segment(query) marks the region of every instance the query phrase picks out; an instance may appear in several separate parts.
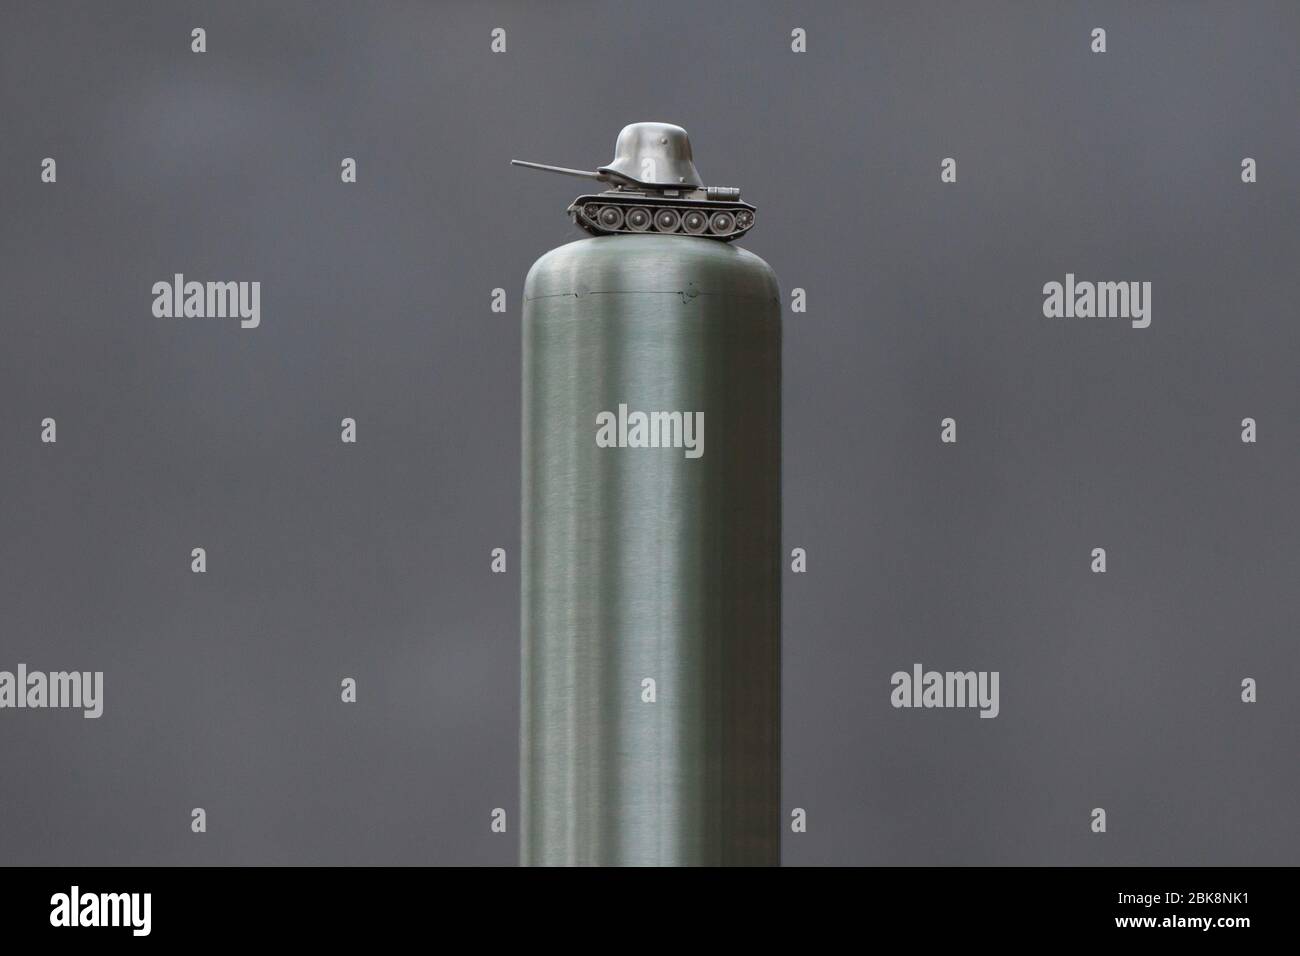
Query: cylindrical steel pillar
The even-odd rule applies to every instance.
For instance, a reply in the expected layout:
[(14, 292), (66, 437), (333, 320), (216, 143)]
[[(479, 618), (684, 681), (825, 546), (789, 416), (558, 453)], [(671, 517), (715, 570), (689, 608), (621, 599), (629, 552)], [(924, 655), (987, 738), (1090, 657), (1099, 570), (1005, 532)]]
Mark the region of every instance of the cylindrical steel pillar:
[(524, 864), (775, 864), (779, 861), (781, 312), (776, 278), (763, 260), (735, 246), (702, 237), (646, 235), (588, 238), (555, 249), (538, 260), (526, 279), (523, 309), (522, 650), (521, 856)]

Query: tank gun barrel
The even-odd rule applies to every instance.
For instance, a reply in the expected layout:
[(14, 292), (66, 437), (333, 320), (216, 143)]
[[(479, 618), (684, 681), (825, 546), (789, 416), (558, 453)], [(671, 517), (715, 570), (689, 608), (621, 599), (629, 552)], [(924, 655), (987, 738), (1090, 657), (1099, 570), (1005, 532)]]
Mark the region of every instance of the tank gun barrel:
[(600, 181), (606, 181), (607, 177), (599, 172), (575, 169), (512, 159), (511, 165), (535, 169)]
[(611, 182), (619, 184), (635, 184), (634, 180), (615, 172), (609, 171), (589, 171), (512, 159), (511, 165), (534, 169), (594, 180), (602, 182)]

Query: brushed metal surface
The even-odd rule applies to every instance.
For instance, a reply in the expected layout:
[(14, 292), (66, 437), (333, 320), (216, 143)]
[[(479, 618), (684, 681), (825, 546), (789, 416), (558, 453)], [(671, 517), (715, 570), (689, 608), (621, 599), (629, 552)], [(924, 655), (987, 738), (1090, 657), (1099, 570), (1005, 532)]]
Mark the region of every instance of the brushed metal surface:
[[(614, 236), (580, 240), (549, 252), (535, 263), (524, 285), (523, 332), (521, 859), (524, 864), (775, 864), (779, 862), (781, 313), (776, 278), (764, 261), (742, 249), (701, 237)], [(598, 448), (596, 415), (624, 403), (632, 410), (705, 412), (704, 455), (689, 460), (679, 448)], [(644, 678), (656, 680), (657, 702), (641, 701)]]

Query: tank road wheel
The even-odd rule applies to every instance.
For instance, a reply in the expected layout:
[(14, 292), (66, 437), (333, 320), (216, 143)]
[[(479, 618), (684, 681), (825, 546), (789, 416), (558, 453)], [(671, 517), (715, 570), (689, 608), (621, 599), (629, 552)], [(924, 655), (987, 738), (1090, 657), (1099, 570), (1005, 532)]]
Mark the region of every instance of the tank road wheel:
[(659, 232), (668, 233), (672, 233), (677, 231), (681, 223), (681, 216), (673, 209), (664, 208), (659, 210), (654, 217), (654, 225)]
[(600, 225), (606, 229), (615, 230), (619, 229), (623, 224), (624, 218), (622, 210), (616, 206), (610, 205), (601, 209), (599, 216)]
[(650, 227), (651, 221), (651, 216), (648, 210), (640, 207), (636, 207), (628, 211), (625, 219), (627, 227), (633, 231), (640, 232), (644, 232)]
[(698, 235), (704, 233), (708, 223), (708, 217), (701, 211), (693, 209), (685, 213), (682, 219), (682, 223), (684, 231), (693, 235)]
[(735, 218), (730, 212), (715, 212), (710, 219), (709, 226), (711, 232), (715, 235), (725, 235), (729, 234), (734, 230), (735, 224)]

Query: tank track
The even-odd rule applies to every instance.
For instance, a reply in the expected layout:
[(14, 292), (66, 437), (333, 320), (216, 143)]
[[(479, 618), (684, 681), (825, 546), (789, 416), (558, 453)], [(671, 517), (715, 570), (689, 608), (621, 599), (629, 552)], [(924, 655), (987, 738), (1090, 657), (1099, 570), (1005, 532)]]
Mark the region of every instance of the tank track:
[(576, 225), (595, 236), (613, 235), (666, 234), (709, 238), (729, 242), (741, 237), (754, 226), (755, 207), (745, 202), (677, 198), (639, 194), (604, 193), (579, 196), (567, 209)]

